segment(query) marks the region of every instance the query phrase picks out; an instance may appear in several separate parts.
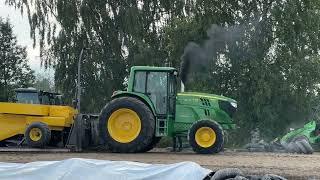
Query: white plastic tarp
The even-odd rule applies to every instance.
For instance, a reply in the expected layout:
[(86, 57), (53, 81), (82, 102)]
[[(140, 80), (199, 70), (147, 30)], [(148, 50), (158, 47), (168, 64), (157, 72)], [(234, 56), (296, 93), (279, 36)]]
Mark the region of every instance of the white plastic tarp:
[(75, 158), (61, 161), (42, 161), (23, 164), (24, 163), (0, 163), (0, 180), (74, 180), (101, 180), (99, 179), (108, 180), (138, 180), (142, 179), (151, 180), (201, 180), (212, 171), (210, 171), (193, 162), (184, 162), (166, 165), (160, 164), (147, 164), (135, 162), (121, 161), (109, 161), (103, 160), (83, 159)]

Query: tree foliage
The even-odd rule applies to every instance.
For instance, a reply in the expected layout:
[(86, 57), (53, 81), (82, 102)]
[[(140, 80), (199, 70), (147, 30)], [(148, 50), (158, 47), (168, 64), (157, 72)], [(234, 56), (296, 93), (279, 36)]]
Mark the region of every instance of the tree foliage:
[(34, 77), (33, 72), (30, 68), (28, 64), (27, 57), (26, 48), (18, 45), (16, 38), (13, 34), (12, 30), (12, 26), (7, 18), (6, 22), (0, 18), (0, 77), (0, 101), (8, 101), (12, 97), (14, 88), (23, 87), (30, 87), (33, 83)]
[[(290, 126), (301, 125), (305, 122), (313, 106), (318, 103), (320, 75), (319, 70), (320, 66), (319, 51), (319, 17), (317, 13), (320, 7), (318, 3), (311, 1), (297, 1), (291, 2), (265, 1), (261, 4), (256, 6), (242, 4), (243, 7), (237, 10), (241, 16), (234, 16), (225, 27), (229, 32), (219, 35), (228, 35), (229, 39), (223, 42), (222, 46), (216, 43), (213, 45), (222, 47), (212, 59), (213, 63), (204, 73), (194, 72), (193, 77), (188, 83), (189, 90), (198, 91), (205, 90), (212, 93), (222, 94), (235, 98), (239, 103), (239, 111), (237, 115), (238, 124), (244, 131), (238, 131), (241, 135), (238, 142), (242, 141), (243, 137), (248, 137), (250, 130), (256, 127), (260, 128), (266, 137), (272, 138), (279, 135), (287, 130)], [(179, 59), (184, 50), (184, 46), (177, 43), (193, 41), (204, 45), (203, 40), (212, 41), (207, 33), (208, 28), (202, 29), (208, 22), (199, 21), (196, 16), (193, 18), (174, 21), (166, 29), (167, 49), (173, 61)], [(219, 20), (210, 23), (220, 24), (226, 22)], [(251, 12), (247, 12), (247, 7), (252, 7)], [(233, 32), (239, 33), (235, 38)], [(190, 27), (195, 27), (189, 32)], [(313, 23), (309, 23), (311, 18)]]
[[(188, 90), (197, 91), (204, 91), (234, 97), (239, 103), (239, 109), (236, 119), (238, 125), (245, 130), (241, 132), (241, 138), (248, 135), (251, 129), (259, 127), (268, 138), (284, 132), (290, 125), (304, 121), (312, 106), (319, 100), (318, 96), (320, 76), (319, 71), (319, 47), (320, 5), (319, 1), (304, 0), (280, 1), (276, 0), (256, 1), (229, 0), (223, 1), (201, 0), (189, 0), (185, 1), (175, 0), (127, 0), (123, 1), (113, 0), (7, 0), (7, 3), (27, 12), (29, 17), (32, 37), (40, 43), (41, 53), (45, 58), (44, 64), (55, 66), (55, 81), (58, 89), (71, 98), (75, 90), (76, 64), (81, 49), (84, 45), (90, 48), (83, 63), (84, 107), (86, 111), (99, 111), (108, 100), (114, 90), (124, 88), (124, 80), (128, 74), (129, 67), (133, 65), (170, 65), (179, 68), (181, 57), (188, 42), (195, 42), (201, 47), (212, 38), (209, 30), (212, 24), (216, 24), (224, 28), (228, 37), (218, 44), (214, 43), (215, 52), (205, 70), (200, 73), (196, 71), (192, 72), (187, 84)], [(37, 40), (36, 32), (40, 32)]]
[(49, 92), (56, 92), (55, 89), (53, 77), (51, 77), (49, 73), (37, 73), (35, 79), (35, 81), (33, 87), (39, 90), (41, 90)]

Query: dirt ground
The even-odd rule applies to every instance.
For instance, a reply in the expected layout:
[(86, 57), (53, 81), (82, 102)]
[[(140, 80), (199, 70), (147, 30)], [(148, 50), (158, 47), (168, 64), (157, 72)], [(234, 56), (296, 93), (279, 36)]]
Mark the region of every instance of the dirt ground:
[(107, 160), (116, 160), (135, 161), (139, 162), (164, 164), (173, 163), (184, 161), (192, 161), (201, 165), (214, 171), (218, 169), (234, 167), (239, 168), (246, 174), (248, 175), (276, 174), (286, 177), (289, 179), (320, 179), (320, 153), (316, 153), (312, 155), (302, 155), (279, 153), (281, 154), (271, 153), (253, 153), (228, 151), (212, 155), (202, 155), (184, 152), (176, 153), (158, 150), (156, 151), (140, 154), (125, 154), (103, 153), (70, 153), (66, 152), (54, 153), (48, 153), (30, 152), (26, 153), (16, 152), (0, 152), (0, 162), (20, 162), (25, 163), (34, 161), (61, 160), (71, 158), (85, 158)]

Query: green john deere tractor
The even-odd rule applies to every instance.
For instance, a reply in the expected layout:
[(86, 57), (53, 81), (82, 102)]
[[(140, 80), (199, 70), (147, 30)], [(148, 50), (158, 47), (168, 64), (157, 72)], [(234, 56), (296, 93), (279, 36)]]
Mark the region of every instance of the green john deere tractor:
[(159, 141), (161, 137), (168, 136), (173, 138), (178, 137), (184, 137), (188, 139), (189, 143), (195, 152), (200, 153), (217, 153), (223, 149), (225, 139), (224, 130), (235, 129), (235, 124), (232, 118), (237, 108), (237, 101), (226, 97), (210, 94), (186, 92), (177, 93), (178, 82), (177, 77), (178, 74), (176, 68), (166, 67), (135, 66), (131, 68), (127, 91), (117, 91), (113, 94), (112, 99), (101, 111), (99, 118), (99, 131), (100, 137), (112, 152), (129, 153), (144, 152), (152, 149)]

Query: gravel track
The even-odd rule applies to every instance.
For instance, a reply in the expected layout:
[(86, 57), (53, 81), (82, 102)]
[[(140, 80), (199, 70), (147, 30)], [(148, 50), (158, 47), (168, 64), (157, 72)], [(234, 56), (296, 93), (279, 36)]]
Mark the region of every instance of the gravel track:
[(201, 155), (187, 152), (173, 153), (162, 150), (155, 150), (152, 152), (137, 154), (126, 154), (104, 153), (48, 153), (30, 152), (26, 153), (16, 152), (0, 152), (0, 162), (18, 162), (23, 163), (35, 161), (60, 160), (71, 158), (87, 158), (92, 159), (134, 161), (148, 163), (154, 163), (163, 164), (174, 163), (184, 161), (193, 161), (209, 169), (216, 170), (223, 168), (239, 168), (246, 174), (255, 175), (259, 175), (271, 173), (280, 175), (288, 178), (289, 179), (320, 179), (320, 153), (316, 153), (311, 155), (303, 155), (280, 153), (253, 153), (228, 151), (212, 155)]

